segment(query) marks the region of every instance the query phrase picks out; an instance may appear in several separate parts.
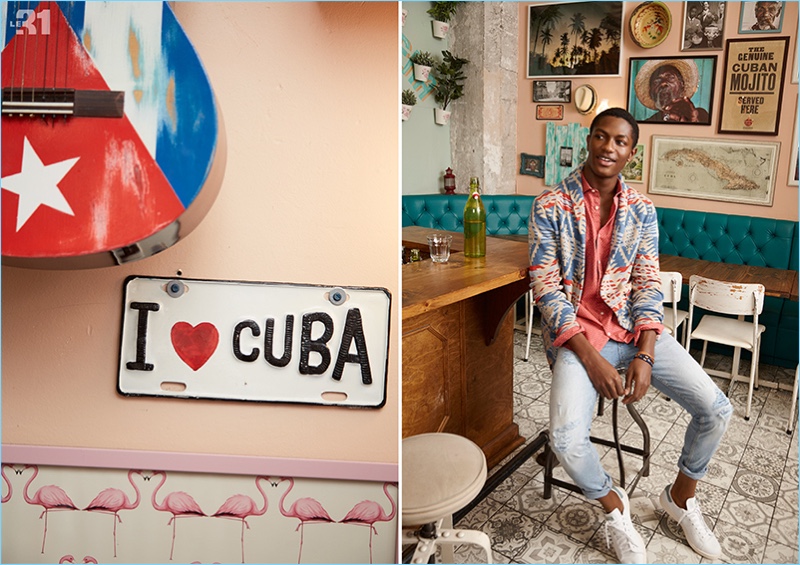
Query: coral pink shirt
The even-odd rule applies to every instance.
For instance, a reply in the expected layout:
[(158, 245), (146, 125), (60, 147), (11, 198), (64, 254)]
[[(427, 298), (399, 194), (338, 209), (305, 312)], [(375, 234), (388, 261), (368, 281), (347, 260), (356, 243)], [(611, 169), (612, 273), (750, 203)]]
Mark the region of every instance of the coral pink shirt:
[(600, 295), (601, 280), (608, 264), (617, 208), (621, 187), (618, 180), (608, 219), (605, 225), (600, 226), (600, 193), (590, 186), (583, 175), (581, 175), (585, 203), (586, 217), (585, 280), (580, 303), (576, 313), (577, 321), (580, 326), (559, 336), (554, 342), (554, 346), (559, 347), (576, 334), (583, 332), (590, 343), (597, 351), (601, 350), (610, 339), (619, 342), (628, 343), (633, 340), (634, 334), (627, 331), (620, 325), (615, 314), (602, 299)]

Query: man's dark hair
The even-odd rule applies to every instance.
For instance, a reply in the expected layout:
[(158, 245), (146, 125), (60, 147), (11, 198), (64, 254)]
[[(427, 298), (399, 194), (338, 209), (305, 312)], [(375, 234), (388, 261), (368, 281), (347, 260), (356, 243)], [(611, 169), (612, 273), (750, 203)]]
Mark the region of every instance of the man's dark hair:
[(630, 125), (632, 129), (632, 138), (634, 147), (637, 145), (639, 137), (639, 128), (637, 123), (633, 116), (628, 112), (621, 108), (614, 107), (607, 109), (596, 116), (592, 121), (590, 127), (590, 133), (594, 130), (596, 125), (602, 118), (610, 116), (626, 120)]

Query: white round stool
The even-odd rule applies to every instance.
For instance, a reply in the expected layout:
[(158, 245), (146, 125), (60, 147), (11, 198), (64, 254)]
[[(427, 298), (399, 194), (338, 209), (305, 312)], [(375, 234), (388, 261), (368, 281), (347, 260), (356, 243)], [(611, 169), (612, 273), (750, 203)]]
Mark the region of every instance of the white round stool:
[(453, 563), (453, 547), (457, 544), (473, 544), (482, 547), (487, 552), (487, 564), (493, 561), (489, 537), (482, 531), (452, 529), (452, 514), (472, 501), (483, 487), (487, 476), (486, 458), (481, 449), (473, 442), (462, 436), (446, 433), (428, 433), (405, 438), (402, 443), (402, 503), (403, 545), (417, 543), (411, 563), (427, 563), (431, 554), (435, 554), (437, 546), (441, 544), (445, 563)]

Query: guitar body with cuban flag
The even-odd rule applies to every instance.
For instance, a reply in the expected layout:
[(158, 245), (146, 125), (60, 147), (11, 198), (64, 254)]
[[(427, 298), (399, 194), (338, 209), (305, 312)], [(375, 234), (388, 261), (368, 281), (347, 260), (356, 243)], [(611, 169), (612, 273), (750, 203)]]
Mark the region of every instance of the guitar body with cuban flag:
[(191, 43), (166, 2), (34, 2), (3, 2), (2, 101), (2, 252), (4, 264), (38, 268), (78, 268), (108, 266), (148, 257), (175, 244), (198, 224), (215, 200), (225, 169), (225, 148), (221, 117), (207, 75)]

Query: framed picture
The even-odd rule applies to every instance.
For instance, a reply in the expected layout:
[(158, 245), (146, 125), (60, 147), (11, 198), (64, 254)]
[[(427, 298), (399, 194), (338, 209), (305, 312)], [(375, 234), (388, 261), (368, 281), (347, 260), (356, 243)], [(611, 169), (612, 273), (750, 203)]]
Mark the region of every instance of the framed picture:
[(728, 133), (777, 135), (782, 101), (784, 73), (786, 68), (789, 37), (771, 38), (745, 39), (734, 39), (726, 41), (726, 54), (718, 133)]
[(651, 152), (649, 193), (768, 206), (772, 206), (780, 143), (776, 142), (755, 142), (748, 140), (669, 137), (653, 135)]
[(781, 1), (745, 1), (741, 3), (740, 16), (739, 33), (744, 34), (779, 33), (782, 28), (782, 19), (783, 9), (785, 2)]
[[(589, 128), (576, 122), (561, 125), (549, 120), (546, 124), (546, 136), (545, 145), (546, 149), (545, 172), (544, 182), (546, 186), (553, 186), (562, 180), (572, 172), (576, 166), (584, 161), (588, 155), (586, 140), (589, 134)], [(571, 163), (566, 165), (561, 163)]]
[(527, 77), (598, 76), (619, 76), (621, 72), (620, 64), (621, 54), (623, 1), (596, 2), (592, 1), (576, 2), (559, 2), (529, 5)]
[(564, 116), (564, 105), (537, 105), (536, 110), (536, 120), (561, 120)]
[(681, 51), (699, 51), (722, 50), (724, 42), (724, 26), (726, 2), (722, 1), (685, 1), (683, 24)]
[(567, 103), (571, 102), (571, 80), (535, 80), (533, 83), (533, 102), (554, 102)]
[(800, 180), (799, 176), (800, 172), (800, 162), (798, 159), (798, 134), (797, 119), (795, 119), (793, 131), (793, 137), (789, 171), (788, 185), (793, 186), (798, 186)]
[(683, 58), (679, 57), (667, 57), (659, 59), (647, 58), (630, 58), (628, 101), (628, 110), (638, 122), (649, 123), (666, 123), (704, 125), (711, 125), (714, 84), (717, 56), (712, 56)]
[(543, 156), (532, 155), (521, 153), (521, 159), (520, 174), (528, 175), (540, 178), (544, 178), (544, 163), (545, 157)]
[(623, 177), (627, 183), (643, 183), (643, 166), (645, 147), (642, 143), (636, 146), (636, 151), (633, 157), (626, 165), (621, 172)]
[(559, 150), (559, 165), (562, 167), (572, 167), (573, 163), (573, 147), (562, 146)]

